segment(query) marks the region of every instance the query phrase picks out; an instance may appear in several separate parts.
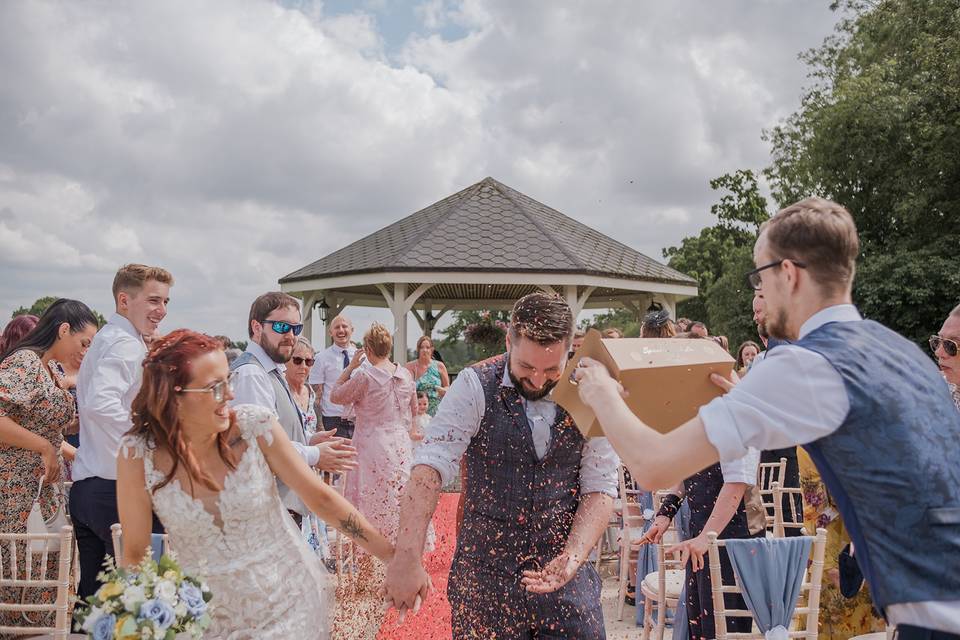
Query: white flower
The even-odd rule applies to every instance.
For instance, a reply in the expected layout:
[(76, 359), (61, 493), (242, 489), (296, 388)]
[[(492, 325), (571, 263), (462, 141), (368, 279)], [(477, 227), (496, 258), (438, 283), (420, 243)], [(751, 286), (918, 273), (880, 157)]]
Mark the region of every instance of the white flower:
[(175, 614), (179, 619), (183, 618), (187, 616), (187, 607), (185, 603), (181, 600), (174, 608)]
[(82, 631), (91, 632), (98, 619), (104, 615), (104, 611), (101, 607), (95, 606), (91, 606), (90, 610), (82, 625)]
[(154, 593), (155, 597), (164, 601), (172, 606), (177, 602), (177, 587), (175, 583), (169, 580), (162, 579), (157, 582), (154, 589)]
[(126, 588), (120, 599), (127, 611), (134, 613), (138, 613), (138, 605), (142, 603), (146, 600), (146, 596), (144, 588), (139, 585), (131, 585)]
[(140, 633), (141, 640), (154, 640), (154, 634), (152, 625), (144, 626)]

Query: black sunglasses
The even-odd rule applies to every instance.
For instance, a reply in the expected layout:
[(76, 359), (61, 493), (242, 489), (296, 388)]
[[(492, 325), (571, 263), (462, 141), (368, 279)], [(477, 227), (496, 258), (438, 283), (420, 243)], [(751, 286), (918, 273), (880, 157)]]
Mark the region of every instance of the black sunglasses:
[(293, 364), (298, 365), (298, 366), (306, 363), (307, 366), (311, 367), (314, 365), (315, 359), (313, 358), (309, 358), (297, 357), (295, 356), (291, 358)]
[(943, 338), (938, 335), (934, 335), (929, 338), (929, 344), (932, 351), (935, 352), (942, 346), (944, 352), (950, 357), (956, 357), (960, 348), (957, 341), (951, 339)]
[(791, 259), (783, 258), (757, 268), (746, 273), (745, 276), (749, 287), (754, 290), (760, 290), (762, 286), (762, 279), (760, 273), (765, 270), (781, 266), (784, 261), (788, 260), (798, 268), (807, 268), (804, 263)]
[(269, 324), (274, 332), (282, 335), (292, 331), (294, 336), (299, 336), (303, 329), (303, 324), (294, 324), (283, 321), (276, 321), (267, 320), (263, 321), (259, 321), (263, 324)]

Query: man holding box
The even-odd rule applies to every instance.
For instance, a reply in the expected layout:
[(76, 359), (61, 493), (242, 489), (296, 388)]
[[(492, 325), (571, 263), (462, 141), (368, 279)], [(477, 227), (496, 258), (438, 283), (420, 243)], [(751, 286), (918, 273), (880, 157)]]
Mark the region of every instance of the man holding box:
[(804, 444), (840, 509), (876, 605), (896, 628), (899, 640), (955, 640), (960, 638), (960, 469), (956, 457), (960, 420), (944, 380), (928, 357), (903, 337), (875, 322), (863, 320), (850, 300), (859, 241), (851, 215), (837, 204), (811, 197), (780, 211), (762, 227), (753, 253), (757, 267), (747, 275), (753, 289), (762, 290), (766, 306), (766, 327), (771, 337), (792, 341), (771, 351), (738, 386), (716, 375), (713, 381), (730, 391), (701, 408), (698, 416), (668, 434), (660, 434), (638, 420), (619, 397), (619, 385), (597, 362), (586, 362), (577, 372), (581, 398), (594, 409), (605, 432), (637, 480), (646, 487), (668, 486), (717, 461), (739, 458), (751, 446), (764, 450)]
[(536, 638), (604, 639), (605, 635), (600, 602), (600, 579), (587, 557), (607, 525), (617, 491), (619, 460), (605, 438), (585, 438), (569, 416), (547, 396), (564, 372), (575, 321), (568, 305), (558, 297), (535, 292), (515, 303), (506, 342), (508, 353), (463, 370), (446, 394), (416, 454), (412, 474), (402, 501), (397, 550), (386, 574), (385, 598), (400, 610), (414, 607), (418, 595), (425, 599), (431, 583), (420, 561), (426, 529), (438, 501), (440, 488), (456, 476), (461, 457), (465, 465), (464, 512), (448, 587), (454, 638), (500, 638), (506, 640)]

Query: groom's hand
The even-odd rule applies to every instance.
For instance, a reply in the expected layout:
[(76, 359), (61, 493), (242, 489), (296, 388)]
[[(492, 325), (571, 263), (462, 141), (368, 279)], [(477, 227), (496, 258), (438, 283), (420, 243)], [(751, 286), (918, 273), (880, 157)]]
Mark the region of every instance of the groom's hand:
[(568, 583), (575, 575), (581, 564), (575, 557), (565, 552), (555, 558), (541, 571), (524, 571), (521, 581), (528, 592), (542, 594), (555, 592)]
[(408, 609), (414, 611), (419, 608), (418, 600), (423, 603), (433, 588), (429, 574), (425, 570), (419, 557), (410, 557), (397, 553), (388, 565), (386, 576), (382, 590), (385, 603), (396, 608), (402, 616)]

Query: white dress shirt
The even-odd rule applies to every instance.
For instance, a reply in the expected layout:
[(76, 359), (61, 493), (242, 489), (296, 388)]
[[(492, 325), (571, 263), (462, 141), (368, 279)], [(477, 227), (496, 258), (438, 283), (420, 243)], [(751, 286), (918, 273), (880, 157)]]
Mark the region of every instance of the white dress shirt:
[(132, 427), (130, 416), (132, 402), (139, 390), (142, 378), (142, 363), (146, 353), (146, 347), (140, 335), (129, 320), (119, 314), (113, 314), (105, 326), (97, 332), (81, 364), (76, 385), (80, 430), (79, 435), (80, 443), (72, 469), (72, 477), (74, 481), (95, 477), (112, 480), (117, 478), (117, 456), (120, 440)]
[[(254, 356), (262, 366), (241, 366), (236, 369), (236, 375), (234, 381), (234, 399), (229, 402), (231, 407), (246, 404), (253, 404), (268, 408), (276, 415), (277, 398), (269, 377), (275, 369), (285, 385), (285, 365), (276, 363), (270, 358), (259, 344), (249, 341), (246, 351)], [(306, 445), (291, 440), (292, 445), (305, 460), (309, 466), (315, 466), (320, 458), (319, 447)], [(281, 399), (286, 402), (290, 399)], [(300, 407), (295, 407), (298, 412)]]
[[(425, 438), (415, 452), (414, 465), (428, 465), (440, 474), (443, 486), (449, 483), (458, 475), (460, 461), (472, 439), (478, 432), (486, 409), (485, 395), (476, 371), (468, 367), (460, 373), (450, 387), (441, 402), (437, 412), (428, 425)], [(618, 478), (619, 458), (606, 438), (589, 438), (585, 444), (582, 452), (580, 472), (580, 490), (583, 495), (600, 492), (616, 499), (618, 492)], [(548, 449), (551, 438), (551, 427), (556, 417), (557, 405), (551, 400), (546, 398), (536, 401), (523, 401), (537, 457), (542, 459)], [(505, 370), (501, 386), (514, 387), (509, 372)]]
[(346, 350), (347, 358), (352, 360), (357, 350), (353, 343), (349, 343), (347, 347), (340, 347), (335, 344), (316, 354), (316, 361), (311, 369), (308, 381), (309, 385), (323, 385), (320, 408), (322, 417), (343, 417), (345, 406), (330, 402), (330, 395), (337, 381), (345, 368), (343, 364), (343, 355)]
[[(850, 409), (842, 377), (822, 355), (791, 344), (784, 344), (769, 352), (734, 389), (701, 408), (699, 414), (709, 440), (718, 451), (721, 461), (742, 457), (750, 446), (765, 450), (805, 444), (830, 435), (842, 425)], [(888, 606), (886, 611), (888, 622), (893, 625), (907, 624), (953, 632), (960, 630), (960, 601), (895, 604)], [(845, 304), (826, 308), (811, 316), (800, 328), (799, 339), (829, 322), (853, 322), (863, 320), (854, 305)]]

